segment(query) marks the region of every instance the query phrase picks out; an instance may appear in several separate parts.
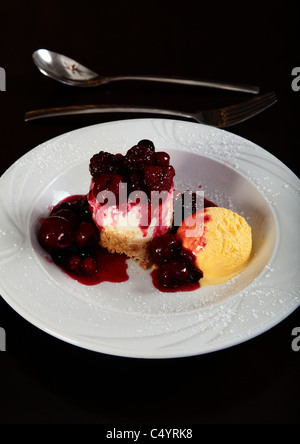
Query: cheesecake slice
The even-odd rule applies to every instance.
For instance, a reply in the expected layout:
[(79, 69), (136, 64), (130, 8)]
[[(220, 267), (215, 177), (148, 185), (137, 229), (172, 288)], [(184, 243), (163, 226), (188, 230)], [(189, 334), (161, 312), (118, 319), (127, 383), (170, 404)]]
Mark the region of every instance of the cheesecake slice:
[(92, 177), (88, 200), (94, 221), (100, 232), (100, 245), (109, 251), (125, 255), (132, 260), (140, 262), (141, 267), (146, 269), (150, 264), (150, 244), (152, 239), (169, 231), (172, 226), (173, 220), (174, 201), (173, 194), (174, 186), (173, 179), (176, 171), (170, 164), (170, 156), (163, 151), (156, 152), (153, 142), (147, 140), (143, 140), (127, 151), (126, 155), (117, 154), (117, 155), (102, 151), (91, 158), (90, 169)]

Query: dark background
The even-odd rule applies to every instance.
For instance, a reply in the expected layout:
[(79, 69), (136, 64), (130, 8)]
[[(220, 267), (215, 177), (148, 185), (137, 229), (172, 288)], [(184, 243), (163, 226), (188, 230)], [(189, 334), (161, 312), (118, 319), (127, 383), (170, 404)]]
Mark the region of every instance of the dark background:
[[(258, 144), (275, 155), (299, 176), (299, 111), (300, 93), (291, 90), (292, 69), (300, 65), (299, 20), (293, 3), (239, 2), (234, 8), (229, 3), (208, 5), (201, 1), (176, 2), (96, 1), (75, 2), (61, 1), (6, 1), (1, 3), (0, 28), (0, 64), (6, 71), (8, 91), (0, 93), (0, 175), (21, 156), (38, 144), (64, 132), (95, 123), (132, 117), (123, 115), (65, 117), (24, 124), (24, 112), (31, 109), (85, 103), (131, 104), (179, 109), (187, 111), (236, 103), (249, 97), (243, 94), (182, 87), (142, 84), (129, 82), (88, 90), (67, 87), (42, 76), (32, 63), (31, 53), (38, 48), (45, 48), (68, 55), (102, 74), (156, 74), (232, 81), (259, 85), (262, 92), (276, 90), (278, 103), (264, 113), (228, 130)], [(300, 354), (291, 349), (292, 329), (300, 326), (299, 309), (271, 330), (252, 340), (219, 352), (189, 358), (152, 361), (115, 357), (82, 350), (45, 334), (24, 320), (0, 298), (0, 326), (6, 329), (7, 351), (0, 356), (0, 423), (7, 423), (192, 424), (241, 423), (299, 423), (300, 403)]]

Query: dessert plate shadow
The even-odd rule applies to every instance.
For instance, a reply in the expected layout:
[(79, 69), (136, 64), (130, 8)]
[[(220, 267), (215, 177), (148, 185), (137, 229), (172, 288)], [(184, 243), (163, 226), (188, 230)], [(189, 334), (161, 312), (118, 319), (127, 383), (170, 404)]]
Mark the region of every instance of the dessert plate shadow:
[[(298, 272), (300, 240), (296, 234), (300, 212), (300, 180), (277, 159), (259, 146), (226, 131), (203, 125), (164, 119), (137, 119), (101, 124), (79, 129), (46, 142), (30, 151), (13, 165), (0, 179), (0, 293), (9, 305), (24, 318), (42, 330), (69, 343), (98, 352), (121, 356), (141, 358), (171, 358), (197, 355), (226, 348), (255, 337), (276, 325), (298, 307), (300, 302), (300, 277)], [(154, 289), (149, 271), (142, 270), (137, 264), (128, 262), (129, 281), (118, 284), (105, 282), (95, 286), (85, 286), (72, 279), (52, 263), (38, 244), (36, 235), (39, 218), (48, 214), (50, 206), (71, 195), (88, 193), (90, 181), (88, 166), (91, 156), (101, 150), (124, 153), (140, 139), (152, 139), (158, 150), (168, 151), (176, 171), (175, 188), (181, 191), (201, 189), (207, 199), (241, 214), (253, 229), (253, 254), (248, 268), (242, 273), (226, 283), (189, 292), (165, 293)]]

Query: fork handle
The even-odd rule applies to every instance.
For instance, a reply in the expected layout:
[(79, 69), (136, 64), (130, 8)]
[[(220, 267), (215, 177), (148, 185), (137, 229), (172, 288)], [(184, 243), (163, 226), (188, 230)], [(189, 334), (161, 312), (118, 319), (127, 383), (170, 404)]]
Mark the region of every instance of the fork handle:
[(125, 80), (134, 81), (144, 81), (166, 83), (170, 84), (192, 86), (227, 90), (246, 93), (258, 94), (260, 90), (259, 87), (250, 85), (216, 81), (208, 80), (178, 78), (174, 77), (154, 76), (109, 76), (105, 78), (101, 78), (101, 83), (107, 83), (113, 81), (121, 81)]
[(78, 106), (73, 106), (59, 107), (47, 108), (29, 111), (25, 113), (25, 122), (45, 118), (59, 116), (63, 116), (80, 114), (101, 113), (138, 113), (153, 114), (166, 115), (184, 118), (189, 119), (197, 120), (194, 115), (178, 111), (172, 110), (151, 108), (135, 106), (135, 107), (123, 105), (80, 105)]

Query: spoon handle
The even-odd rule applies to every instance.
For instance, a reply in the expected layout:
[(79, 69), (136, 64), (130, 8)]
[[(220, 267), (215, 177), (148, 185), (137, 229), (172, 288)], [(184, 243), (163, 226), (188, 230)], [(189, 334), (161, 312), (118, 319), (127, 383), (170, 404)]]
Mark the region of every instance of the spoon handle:
[(137, 106), (115, 105), (80, 105), (78, 106), (74, 106), (58, 107), (35, 110), (30, 111), (26, 112), (24, 118), (25, 122), (44, 118), (60, 116), (73, 115), (80, 114), (103, 113), (137, 113), (151, 114), (166, 115), (185, 118), (190, 119), (194, 119), (196, 120), (194, 115), (186, 113), (179, 111), (160, 109), (141, 107)]
[(166, 83), (170, 84), (192, 86), (227, 90), (239, 92), (258, 94), (260, 90), (257, 86), (243, 84), (239, 84), (228, 82), (224, 82), (208, 80), (186, 79), (182, 78), (157, 76), (110, 76), (112, 77), (101, 78), (101, 83), (108, 83), (114, 81), (122, 81), (126, 80), (135, 81), (144, 81)]

